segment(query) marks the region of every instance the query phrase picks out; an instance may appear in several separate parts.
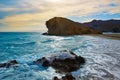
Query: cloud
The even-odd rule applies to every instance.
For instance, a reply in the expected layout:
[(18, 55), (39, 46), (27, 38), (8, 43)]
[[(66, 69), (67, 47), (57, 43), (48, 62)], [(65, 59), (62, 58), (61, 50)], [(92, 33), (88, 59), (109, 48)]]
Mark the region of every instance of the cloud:
[[(27, 29), (32, 29), (36, 27), (36, 28), (43, 29), (46, 20), (47, 20), (53, 17), (57, 16), (61, 16), (69, 18), (72, 16), (79, 17), (85, 17), (90, 15), (99, 14), (97, 13), (102, 13), (106, 12), (108, 14), (113, 14), (120, 13), (120, 1), (118, 0), (86, 0), (70, 0), (72, 1), (64, 0), (51, 1), (47, 0), (19, 0), (13, 7), (11, 4), (11, 7), (3, 6), (0, 10), (5, 11), (14, 11), (19, 13), (11, 16), (6, 16), (2, 19), (0, 20), (1, 22), (2, 23), (13, 29), (18, 28)], [(29, 11), (31, 12), (27, 12), (21, 13), (23, 11)], [(115, 5), (110, 5), (113, 4)]]

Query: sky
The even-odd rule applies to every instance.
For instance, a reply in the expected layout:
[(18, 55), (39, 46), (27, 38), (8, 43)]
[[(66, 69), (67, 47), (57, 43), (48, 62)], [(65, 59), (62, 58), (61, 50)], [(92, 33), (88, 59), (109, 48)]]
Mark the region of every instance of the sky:
[(0, 0), (0, 32), (35, 32), (35, 31), (39, 32), (43, 32), (47, 31), (47, 29), (45, 25), (45, 22), (51, 18), (56, 17), (64, 17), (72, 20), (78, 22), (86, 22), (94, 20), (92, 19), (103, 20), (116, 19), (120, 19), (120, 0)]

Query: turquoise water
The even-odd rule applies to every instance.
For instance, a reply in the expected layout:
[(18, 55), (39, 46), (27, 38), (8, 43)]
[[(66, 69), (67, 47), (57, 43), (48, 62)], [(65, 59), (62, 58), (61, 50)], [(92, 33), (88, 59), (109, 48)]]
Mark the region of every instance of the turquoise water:
[(5, 62), (16, 59), (20, 64), (16, 65), (19, 67), (4, 68), (0, 68), (0, 80), (50, 80), (55, 76), (61, 77), (61, 74), (59, 74), (55, 73), (54, 69), (50, 68), (45, 69), (45, 68), (35, 65), (31, 64), (31, 62), (40, 58), (54, 53), (54, 52), (67, 49), (72, 51), (78, 55), (84, 56), (86, 60), (86, 64), (80, 69), (79, 70), (72, 73), (76, 78), (78, 80), (120, 80), (120, 45), (120, 40), (116, 40), (98, 37), (92, 36), (72, 36), (66, 37), (50, 36), (46, 36), (40, 34), (42, 33), (20, 33), (14, 32), (16, 33), (0, 33), (0, 63)]

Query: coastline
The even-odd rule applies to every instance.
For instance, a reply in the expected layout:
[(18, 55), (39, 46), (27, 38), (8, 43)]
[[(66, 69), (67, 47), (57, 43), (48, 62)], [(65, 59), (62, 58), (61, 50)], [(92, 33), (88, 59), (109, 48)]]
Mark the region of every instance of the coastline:
[(109, 34), (93, 34), (88, 36), (95, 36), (100, 37), (113, 39), (120, 40), (120, 34), (116, 34), (113, 33)]
[[(11, 68), (10, 69), (16, 67), (17, 65), (17, 69), (14, 74), (17, 75), (17, 78), (13, 75), (12, 77), (10, 77), (7, 75), (13, 72), (13, 70), (10, 70), (10, 72), (8, 72), (9, 68), (5, 70), (1, 68), (0, 74), (1, 73), (4, 71), (4, 74), (1, 74), (0, 78), (1, 79), (8, 79), (12, 80), (15, 78), (17, 79), (18, 77), (22, 75), (24, 77), (20, 77), (22, 79), (26, 79), (25, 73), (25, 72), (19, 70), (24, 70), (28, 71), (26, 73), (27, 74), (32, 76), (30, 78), (28, 75), (27, 79), (33, 79), (37, 77), (34, 75), (39, 74), (38, 77), (40, 76), (40, 79), (42, 80), (43, 78), (47, 80), (51, 79), (51, 80), (56, 78), (57, 76), (59, 80), (61, 77), (66, 78), (66, 77), (70, 77), (70, 79), (68, 80), (71, 80), (72, 75), (76, 78), (76, 80), (83, 79), (95, 79), (93, 78), (99, 79), (99, 74), (100, 76), (100, 77), (106, 80), (107, 79), (120, 79), (119, 76), (119, 69), (116, 65), (120, 66), (119, 65), (119, 49), (120, 49), (119, 45), (120, 41), (116, 39), (116, 37), (119, 38), (120, 34), (119, 35), (114, 33), (110, 34), (111, 33), (101, 34), (93, 34), (79, 35), (67, 36), (69, 37), (62, 36), (58, 37), (44, 36), (40, 33), (35, 34), (33, 33), (21, 33), (17, 34), (15, 33), (11, 35), (11, 33), (6, 33), (8, 34), (0, 34), (1, 39), (0, 37), (1, 45), (0, 43), (1, 48), (1, 50), (0, 48), (1, 54), (0, 63), (4, 63), (0, 66)], [(83, 66), (81, 64), (80, 69), (77, 70), (79, 71), (75, 71), (70, 75), (65, 75), (65, 76), (55, 72), (55, 69), (48, 68), (39, 66), (40, 61), (42, 57), (46, 56), (48, 60), (51, 59), (55, 59), (53, 55), (53, 58), (52, 57), (52, 52), (53, 54), (57, 54), (60, 53), (62, 56), (61, 52), (62, 49), (71, 50), (76, 54), (86, 58), (84, 59), (90, 62), (86, 62)], [(115, 70), (111, 70), (111, 66), (113, 66)], [(33, 64), (33, 61), (37, 61), (35, 62), (39, 64)], [(48, 65), (49, 67), (49, 62), (48, 64), (44, 64), (44, 66)], [(68, 64), (67, 65), (75, 66), (75, 63), (74, 65)], [(61, 55), (60, 58), (65, 58), (64, 56), (62, 57)], [(32, 68), (33, 72), (31, 73), (31, 70)], [(114, 76), (117, 76), (117, 78), (114, 78)], [(5, 77), (3, 76), (8, 76), (8, 77), (3, 78)], [(113, 71), (116, 73), (115, 75), (113, 72)], [(74, 58), (74, 57), (75, 56), (71, 57)], [(56, 66), (58, 64), (57, 62)], [(65, 64), (64, 62), (63, 66)], [(7, 65), (7, 66), (5, 65), (6, 63)], [(33, 77), (32, 75), (30, 74), (33, 74)], [(96, 76), (93, 75), (96, 74)], [(50, 57), (51, 55), (51, 58), (49, 58)], [(17, 63), (18, 60), (18, 65)], [(26, 64), (25, 66), (23, 65)], [(103, 67), (100, 66), (102, 65)], [(30, 67), (29, 69), (27, 68)], [(66, 68), (65, 71), (67, 70)], [(103, 74), (100, 73), (102, 72)], [(107, 78), (105, 77), (108, 76)], [(117, 61), (118, 59), (118, 63)], [(89, 75), (88, 73), (89, 71)]]

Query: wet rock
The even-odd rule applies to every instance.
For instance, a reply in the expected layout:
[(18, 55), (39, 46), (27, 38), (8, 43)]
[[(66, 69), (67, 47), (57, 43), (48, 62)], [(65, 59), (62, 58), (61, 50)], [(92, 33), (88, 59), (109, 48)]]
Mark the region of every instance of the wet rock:
[(71, 75), (67, 75), (63, 76), (61, 80), (75, 80), (75, 78)]
[(43, 35), (48, 35), (47, 31), (46, 33), (43, 33)]
[(78, 56), (72, 52), (70, 51), (65, 50), (61, 51), (54, 55), (52, 55), (48, 57), (44, 57), (40, 59), (39, 59), (36, 61), (34, 61), (36, 64), (41, 65), (44, 67), (49, 67), (49, 66), (53, 67), (56, 71), (56, 72), (63, 73), (67, 73), (78, 70), (80, 68), (81, 64), (85, 63), (85, 59), (83, 57), (79, 56)]
[(63, 78), (60, 79), (55, 76), (53, 79), (54, 80), (75, 80), (75, 79), (71, 74), (67, 75), (69, 74), (66, 75), (61, 77)]
[(48, 60), (44, 57), (40, 59), (39, 59), (36, 61), (33, 62), (39, 65), (43, 65), (41, 66), (46, 67), (50, 66), (50, 64)]
[(0, 68), (3, 67), (7, 66), (6, 65), (6, 63), (2, 63), (1, 65), (0, 63)]
[(61, 80), (55, 76), (52, 80)]
[(47, 21), (46, 20), (46, 25), (48, 29), (48, 32), (43, 34), (47, 35), (46, 34), (50, 35), (65, 36), (75, 35), (88, 34), (101, 34), (101, 32), (93, 29), (89, 27), (83, 25), (83, 24), (76, 22), (73, 21), (62, 17), (55, 17), (51, 19)]
[(82, 65), (81, 61), (78, 61), (78, 58), (80, 58), (82, 60), (81, 58), (83, 57), (76, 57), (77, 58), (73, 59), (68, 58), (63, 60), (59, 59), (52, 60), (54, 61), (51, 63), (51, 66), (58, 71), (62, 73), (63, 72), (67, 73), (68, 72), (77, 71), (75, 70), (79, 69), (81, 63)]
[(15, 60), (12, 60), (5, 63), (1, 63), (0, 65), (0, 68), (4, 67), (8, 68), (17, 64), (19, 63)]

